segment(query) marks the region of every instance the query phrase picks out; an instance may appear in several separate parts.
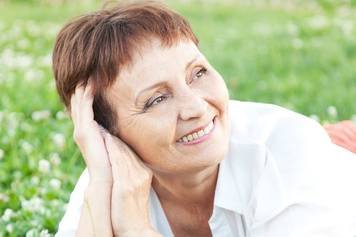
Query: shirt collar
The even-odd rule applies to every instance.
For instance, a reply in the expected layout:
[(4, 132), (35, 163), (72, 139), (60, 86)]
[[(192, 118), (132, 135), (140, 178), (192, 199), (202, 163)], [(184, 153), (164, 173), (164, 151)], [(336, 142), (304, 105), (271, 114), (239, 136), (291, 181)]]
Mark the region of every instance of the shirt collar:
[(229, 148), (228, 152), (224, 160), (220, 163), (217, 183), (215, 192), (214, 205), (215, 206), (229, 210), (244, 216), (248, 226), (257, 225), (263, 223), (272, 218), (282, 211), (287, 205), (285, 195), (285, 187), (275, 160), (264, 143), (259, 143), (255, 141), (249, 141), (238, 137), (239, 133), (236, 128), (232, 128), (232, 134), (230, 135)]
[(215, 205), (241, 214), (244, 214), (252, 198), (254, 190), (258, 182), (264, 167), (264, 150), (256, 144), (240, 144), (231, 138), (228, 153), (224, 160), (220, 164), (214, 202)]

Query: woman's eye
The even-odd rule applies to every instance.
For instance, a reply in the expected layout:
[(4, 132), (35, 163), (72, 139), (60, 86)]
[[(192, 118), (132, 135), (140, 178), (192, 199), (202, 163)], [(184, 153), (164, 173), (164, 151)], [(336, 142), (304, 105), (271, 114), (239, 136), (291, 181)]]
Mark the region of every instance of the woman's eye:
[(150, 107), (158, 104), (165, 100), (168, 97), (165, 95), (161, 95), (163, 96), (156, 97), (154, 100), (150, 101), (149, 101), (145, 104), (144, 109), (148, 109)]
[(160, 96), (156, 98), (151, 104), (151, 105), (155, 105), (158, 104), (164, 100), (166, 98), (164, 96)]
[(206, 68), (202, 68), (194, 75), (193, 80), (201, 78), (206, 72), (208, 70)]

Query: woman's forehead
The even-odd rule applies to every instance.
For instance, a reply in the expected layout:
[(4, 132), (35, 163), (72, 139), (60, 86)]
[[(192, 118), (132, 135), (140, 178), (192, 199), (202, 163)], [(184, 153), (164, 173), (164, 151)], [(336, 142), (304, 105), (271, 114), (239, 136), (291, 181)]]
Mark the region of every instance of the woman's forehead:
[(122, 77), (147, 77), (151, 75), (156, 77), (162, 75), (167, 74), (176, 73), (185, 69), (185, 65), (190, 61), (195, 58), (199, 56), (203, 57), (203, 56), (197, 47), (192, 41), (182, 40), (170, 46), (163, 46), (159, 40), (154, 40), (147, 43), (142, 47), (138, 50), (137, 50), (133, 56), (132, 64), (128, 67), (123, 69), (121, 73)]

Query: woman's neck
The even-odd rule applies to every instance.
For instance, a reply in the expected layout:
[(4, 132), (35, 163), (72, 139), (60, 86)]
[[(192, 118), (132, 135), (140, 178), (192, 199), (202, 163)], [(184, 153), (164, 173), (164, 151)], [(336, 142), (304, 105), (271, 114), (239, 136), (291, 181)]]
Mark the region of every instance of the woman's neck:
[(183, 175), (175, 176), (171, 175), (157, 174), (154, 175), (152, 185), (155, 191), (162, 202), (168, 202), (185, 205), (191, 205), (208, 206), (212, 204), (213, 202), (218, 173), (219, 166), (217, 164), (216, 166), (207, 168), (198, 172), (191, 173), (187, 173)]

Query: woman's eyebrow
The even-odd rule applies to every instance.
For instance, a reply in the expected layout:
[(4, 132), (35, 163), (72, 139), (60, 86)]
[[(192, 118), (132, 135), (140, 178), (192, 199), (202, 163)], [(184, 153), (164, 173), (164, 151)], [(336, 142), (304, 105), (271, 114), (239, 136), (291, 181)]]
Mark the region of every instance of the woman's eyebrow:
[(144, 89), (138, 93), (135, 99), (135, 105), (137, 105), (138, 101), (138, 99), (141, 95), (143, 93), (146, 91), (148, 91), (156, 87), (160, 87), (166, 84), (166, 82), (164, 81), (160, 81), (162, 82), (158, 82)]
[(199, 54), (197, 54), (193, 59), (188, 62), (186, 66), (185, 71), (187, 71), (192, 64), (199, 59), (201, 55)]

